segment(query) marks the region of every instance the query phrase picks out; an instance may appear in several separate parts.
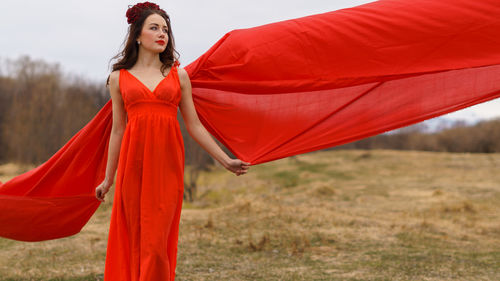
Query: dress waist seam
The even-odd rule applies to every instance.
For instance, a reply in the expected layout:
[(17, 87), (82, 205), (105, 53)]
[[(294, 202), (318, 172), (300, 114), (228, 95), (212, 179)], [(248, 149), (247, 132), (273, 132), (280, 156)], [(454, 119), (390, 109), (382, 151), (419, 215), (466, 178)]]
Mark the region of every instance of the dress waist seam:
[(172, 102), (168, 101), (161, 100), (143, 99), (142, 100), (138, 100), (134, 101), (126, 106), (128, 107), (126, 108), (130, 108), (130, 107), (139, 103), (149, 103), (162, 104), (169, 105), (175, 107), (177, 107), (177, 105)]
[(168, 101), (154, 100), (138, 100), (127, 105), (126, 110), (129, 117), (137, 116), (142, 115), (156, 115), (173, 116), (177, 116), (177, 110), (178, 106), (173, 103)]

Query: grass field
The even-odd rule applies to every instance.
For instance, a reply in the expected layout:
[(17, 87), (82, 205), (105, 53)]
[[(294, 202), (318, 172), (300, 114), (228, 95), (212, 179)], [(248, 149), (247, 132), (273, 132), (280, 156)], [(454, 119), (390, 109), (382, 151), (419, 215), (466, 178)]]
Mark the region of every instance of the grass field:
[[(194, 203), (183, 202), (178, 251), (177, 280), (500, 280), (500, 154), (463, 154), (378, 150), (374, 151), (324, 151), (305, 154), (250, 167), (248, 174), (237, 177), (217, 166), (200, 177), (198, 199)], [(114, 187), (105, 201), (79, 234), (61, 239), (31, 243), (0, 239), (0, 280), (102, 280), (109, 223)], [(13, 165), (2, 165), (0, 169), (0, 180), (5, 181), (23, 171)]]

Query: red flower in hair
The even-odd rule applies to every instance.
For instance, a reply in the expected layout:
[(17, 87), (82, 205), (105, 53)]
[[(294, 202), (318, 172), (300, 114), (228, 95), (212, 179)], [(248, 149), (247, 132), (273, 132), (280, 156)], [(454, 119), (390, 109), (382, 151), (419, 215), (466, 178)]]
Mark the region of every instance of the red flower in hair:
[(149, 9), (157, 10), (161, 11), (165, 14), (165, 11), (161, 9), (158, 5), (151, 2), (145, 2), (141, 3), (138, 3), (132, 7), (131, 8), (129, 4), (129, 8), (126, 13), (127, 21), (130, 24), (134, 23), (140, 16), (143, 11)]

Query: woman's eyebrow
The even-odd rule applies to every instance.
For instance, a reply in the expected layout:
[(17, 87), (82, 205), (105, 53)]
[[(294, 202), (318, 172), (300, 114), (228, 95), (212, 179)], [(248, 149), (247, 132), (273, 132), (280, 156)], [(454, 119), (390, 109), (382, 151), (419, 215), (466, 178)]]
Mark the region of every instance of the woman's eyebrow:
[[(155, 23), (150, 23), (150, 25), (155, 25), (159, 26), (159, 24)], [(165, 25), (163, 25), (163, 27), (168, 27)]]

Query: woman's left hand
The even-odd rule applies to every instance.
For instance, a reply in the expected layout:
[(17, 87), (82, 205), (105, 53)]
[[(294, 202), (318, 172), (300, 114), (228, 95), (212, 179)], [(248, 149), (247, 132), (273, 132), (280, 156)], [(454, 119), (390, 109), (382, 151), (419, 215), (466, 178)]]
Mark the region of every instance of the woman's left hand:
[(250, 163), (242, 161), (239, 159), (230, 159), (225, 168), (234, 173), (238, 176), (246, 173), (248, 170), (250, 166)]

